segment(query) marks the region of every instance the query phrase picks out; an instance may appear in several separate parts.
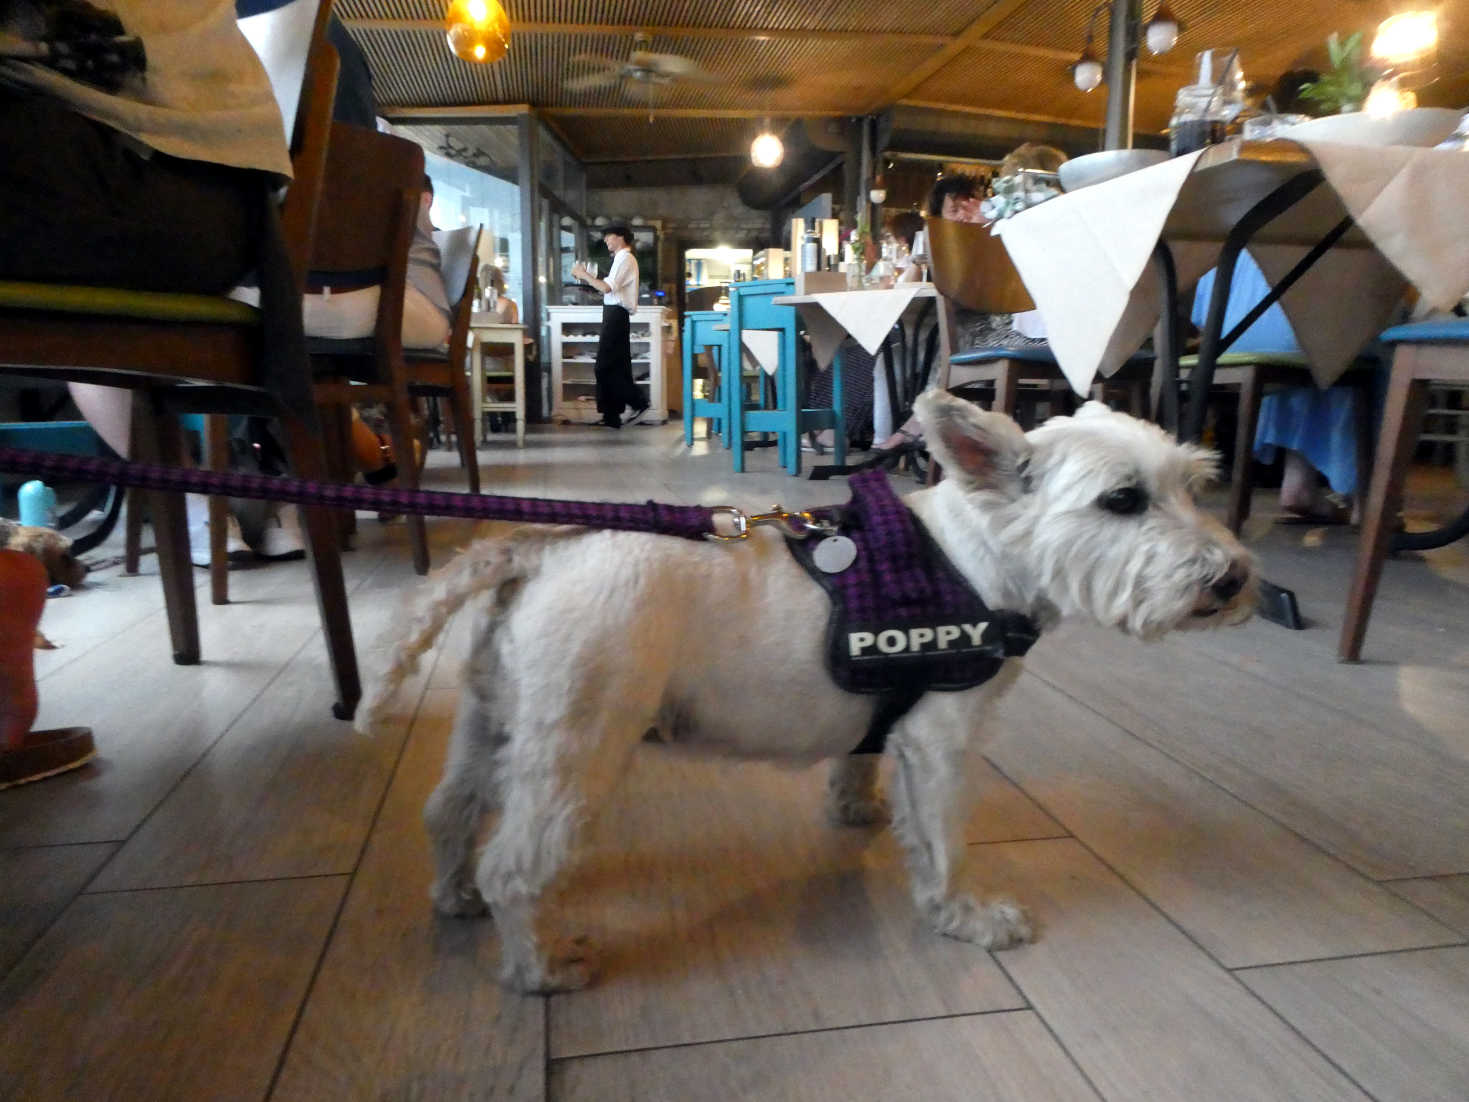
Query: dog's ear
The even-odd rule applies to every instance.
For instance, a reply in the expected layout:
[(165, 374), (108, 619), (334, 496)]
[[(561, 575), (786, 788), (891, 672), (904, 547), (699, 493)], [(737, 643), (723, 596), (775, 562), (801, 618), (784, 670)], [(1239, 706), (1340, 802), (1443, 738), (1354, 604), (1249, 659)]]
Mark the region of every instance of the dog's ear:
[(931, 452), (943, 466), (946, 474), (969, 489), (998, 491), (1012, 498), (1018, 497), (1028, 489), (1026, 474), (1031, 452), (1031, 445), (1015, 421), (1004, 414), (987, 412), (976, 405), (942, 391), (933, 390), (921, 395), (915, 407)]

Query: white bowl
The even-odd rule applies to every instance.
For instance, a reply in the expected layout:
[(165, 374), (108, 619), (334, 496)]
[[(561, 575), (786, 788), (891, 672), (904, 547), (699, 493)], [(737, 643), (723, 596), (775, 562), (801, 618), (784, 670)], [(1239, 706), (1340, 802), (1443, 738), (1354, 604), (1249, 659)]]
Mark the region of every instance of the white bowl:
[(1362, 112), (1325, 116), (1276, 131), (1274, 137), (1289, 139), (1312, 140), (1374, 146), (1391, 145), (1433, 147), (1446, 139), (1455, 131), (1463, 111), (1441, 108), (1415, 108), (1379, 118)]
[(1059, 166), (1058, 173), (1063, 190), (1070, 192), (1136, 171), (1170, 159), (1169, 151), (1152, 149), (1126, 149), (1122, 150), (1108, 150), (1081, 156), (1067, 161)]

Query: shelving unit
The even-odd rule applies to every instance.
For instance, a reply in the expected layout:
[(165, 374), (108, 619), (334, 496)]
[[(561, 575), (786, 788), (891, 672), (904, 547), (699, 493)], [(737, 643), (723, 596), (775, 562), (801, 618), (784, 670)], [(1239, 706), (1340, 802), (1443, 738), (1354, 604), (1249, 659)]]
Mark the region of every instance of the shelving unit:
[[(548, 306), (551, 354), (553, 416), (579, 423), (596, 422), (594, 363), (603, 308), (596, 306)], [(668, 407), (665, 386), (665, 364), (672, 355), (677, 340), (673, 312), (666, 307), (640, 306), (630, 319), (633, 378), (647, 396), (649, 411), (645, 420), (652, 422), (667, 421)]]

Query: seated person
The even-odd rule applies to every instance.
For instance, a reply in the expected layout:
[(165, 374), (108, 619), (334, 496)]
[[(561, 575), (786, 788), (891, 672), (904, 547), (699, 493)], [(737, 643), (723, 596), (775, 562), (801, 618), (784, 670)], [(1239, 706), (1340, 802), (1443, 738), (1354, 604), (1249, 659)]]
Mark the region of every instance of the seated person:
[(486, 265), (481, 272), (481, 285), (489, 289), (490, 312), (494, 313), (498, 322), (502, 324), (519, 324), (519, 306), (506, 295), (507, 285), (503, 274), (498, 266)]
[[(402, 317), (402, 343), (405, 348), (434, 349), (446, 344), (452, 327), (450, 307), (442, 275), (440, 250), (434, 239), (430, 210), (434, 196), (433, 181), (425, 174), (418, 216), (410, 249)], [(305, 331), (309, 336), (345, 340), (372, 336), (376, 320), (380, 288), (373, 286), (344, 290), (319, 285), (308, 286), (303, 308)]]
[[(1044, 329), (1038, 311), (1028, 311), (1021, 314), (991, 314), (959, 308), (955, 312), (955, 352), (989, 348), (1028, 348), (1045, 347)], [(975, 177), (962, 173), (940, 178), (929, 193), (928, 210), (930, 218), (977, 223), (988, 222), (980, 212), (984, 188)], [(1065, 155), (1049, 147), (1027, 144), (1021, 146), (1002, 163), (1001, 172), (1017, 172), (1043, 155), (1046, 163), (1058, 163), (1055, 157), (1065, 160)], [(902, 426), (882, 441), (876, 451), (893, 454), (921, 442), (920, 425), (911, 417)]]
[[(262, 260), (261, 242), (279, 234), (270, 208), (273, 192), (292, 175), (285, 131), (268, 75), (238, 26), (234, 0), (110, 0), (107, 6), (126, 32), (142, 41), (142, 69), (101, 75), (62, 73), (36, 61), (0, 60), (0, 254), (0, 279), (97, 285), (147, 291), (223, 294), (253, 271), (275, 288), (290, 272)], [(126, 456), (131, 395), (119, 388), (71, 385), (78, 406), (115, 450)], [(76, 27), (107, 15), (63, 0), (4, 7), (23, 36), (69, 35)], [(190, 503), (191, 516), (202, 522), (202, 498)], [(277, 331), (300, 322), (283, 311)]]
[[(1359, 483), (1356, 403), (1361, 393), (1358, 387), (1336, 386), (1326, 389), (1309, 386), (1277, 389), (1263, 396), (1256, 434), (1253, 456), (1262, 463), (1273, 463), (1278, 449), (1285, 449), (1280, 504), (1285, 511), (1299, 517), (1326, 523), (1346, 523), (1351, 517)], [(1298, 357), (1302, 352), (1281, 306), (1273, 304), (1227, 351)], [(1226, 331), (1267, 293), (1271, 285), (1247, 251), (1239, 254), (1226, 311)], [(1215, 274), (1212, 270), (1200, 279), (1191, 316), (1198, 326), (1205, 322)]]
[[(262, 242), (280, 242), (270, 203), (273, 193), (292, 173), (281, 116), (267, 74), (237, 25), (234, 0), (108, 0), (110, 12), (57, 2), (0, 7), (6, 33), (42, 41), (65, 41), (79, 23), (93, 27), (115, 16), (123, 32), (142, 41), (141, 56), (101, 72), (85, 68), (68, 74), (37, 60), (0, 60), (0, 279), (103, 286), (147, 291), (222, 294), (259, 265), (266, 280), (279, 281), (283, 270), (263, 260)], [(35, 711), (31, 664), (23, 659), (0, 663), (0, 716), (5, 717), (0, 772), (6, 785), (47, 776), (83, 764), (94, 752), (89, 731), (31, 732)], [(2, 632), (28, 649), (44, 597), (45, 569), (26, 555), (0, 565), (0, 608), (15, 616)], [(290, 310), (277, 323), (290, 327)]]

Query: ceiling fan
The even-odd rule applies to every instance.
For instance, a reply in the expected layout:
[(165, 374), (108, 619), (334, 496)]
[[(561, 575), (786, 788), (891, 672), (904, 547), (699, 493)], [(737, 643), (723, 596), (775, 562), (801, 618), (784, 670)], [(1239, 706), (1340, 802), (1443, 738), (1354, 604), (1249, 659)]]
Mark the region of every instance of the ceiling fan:
[(718, 83), (724, 78), (700, 68), (697, 62), (682, 55), (652, 52), (646, 49), (652, 40), (647, 34), (639, 33), (634, 36), (633, 49), (625, 61), (600, 55), (580, 54), (569, 59), (573, 66), (594, 66), (591, 71), (568, 78), (562, 85), (565, 90), (574, 92), (613, 87), (626, 82), (647, 87), (650, 93), (653, 88), (678, 82), (697, 83)]

